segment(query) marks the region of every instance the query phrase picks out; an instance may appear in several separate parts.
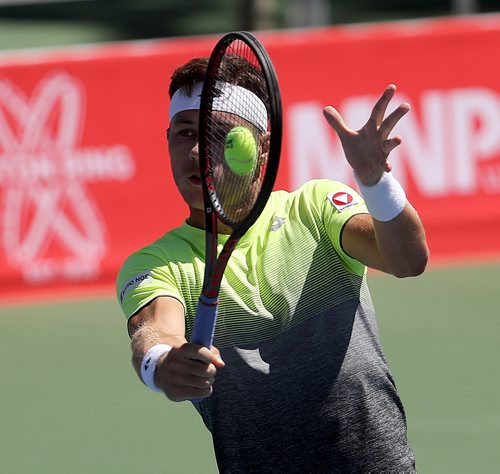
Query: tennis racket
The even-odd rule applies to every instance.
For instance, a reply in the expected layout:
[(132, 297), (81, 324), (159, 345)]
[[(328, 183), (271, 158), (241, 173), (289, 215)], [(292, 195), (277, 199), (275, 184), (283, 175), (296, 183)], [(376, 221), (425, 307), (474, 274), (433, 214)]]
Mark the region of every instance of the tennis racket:
[[(265, 49), (252, 34), (245, 32), (233, 32), (226, 35), (216, 44), (209, 59), (201, 96), (199, 126), (199, 159), (204, 197), (206, 244), (204, 282), (198, 305), (192, 333), (192, 342), (209, 348), (213, 343), (219, 299), (218, 295), (224, 271), (233, 250), (241, 238), (256, 220), (264, 208), (273, 188), (278, 169), (281, 148), (282, 128), (282, 116), (281, 101), (275, 70)], [(218, 220), (233, 230), (217, 257), (217, 226)], [(250, 162), (241, 167), (237, 163), (232, 166), (228, 156)], [(227, 140), (231, 135), (235, 140)], [(237, 157), (239, 150), (243, 156)]]

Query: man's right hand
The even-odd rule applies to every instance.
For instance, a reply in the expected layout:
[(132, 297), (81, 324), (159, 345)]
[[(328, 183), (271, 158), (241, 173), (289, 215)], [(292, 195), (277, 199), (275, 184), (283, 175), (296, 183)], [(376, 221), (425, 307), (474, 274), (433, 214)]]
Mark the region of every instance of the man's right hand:
[(155, 373), (155, 382), (157, 386), (163, 390), (168, 398), (173, 401), (180, 401), (205, 398), (211, 395), (217, 370), (223, 368), (225, 364), (221, 358), (219, 350), (213, 346), (210, 349), (187, 342), (178, 347), (173, 347), (169, 352), (162, 356), (158, 362)]

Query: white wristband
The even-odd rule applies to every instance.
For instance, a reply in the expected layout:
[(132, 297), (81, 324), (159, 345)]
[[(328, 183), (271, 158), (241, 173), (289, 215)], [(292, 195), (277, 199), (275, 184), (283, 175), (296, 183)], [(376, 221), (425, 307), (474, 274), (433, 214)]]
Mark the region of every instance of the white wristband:
[(362, 184), (356, 174), (354, 173), (355, 178), (368, 209), (373, 218), (379, 221), (388, 221), (399, 215), (403, 210), (407, 201), (405, 192), (398, 181), (393, 177), (392, 173), (384, 173), (380, 180), (374, 186), (366, 186)]
[(152, 390), (158, 392), (164, 392), (156, 386), (155, 381), (155, 372), (158, 361), (165, 353), (170, 351), (173, 348), (169, 345), (165, 344), (157, 344), (150, 348), (145, 355), (141, 364), (141, 376), (144, 383)]

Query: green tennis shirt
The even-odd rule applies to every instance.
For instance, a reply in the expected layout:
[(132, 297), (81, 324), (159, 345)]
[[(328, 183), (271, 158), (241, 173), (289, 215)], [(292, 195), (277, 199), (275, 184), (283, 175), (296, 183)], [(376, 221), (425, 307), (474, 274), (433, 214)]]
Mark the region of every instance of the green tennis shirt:
[[(310, 182), (294, 193), (279, 191), (273, 193), (262, 215), (236, 246), (230, 259), (221, 283), (218, 323), (215, 335), (215, 344), (222, 347), (238, 343), (255, 341), (275, 336), (277, 332), (305, 319), (320, 307), (338, 303), (353, 296), (352, 281), (335, 279), (336, 273), (348, 271), (356, 281), (365, 273), (365, 267), (345, 253), (341, 246), (340, 235), (344, 224), (355, 214), (368, 212), (362, 200), (352, 189), (340, 183), (323, 180)], [(205, 235), (204, 231), (184, 223), (152, 244), (133, 254), (125, 263), (119, 274), (117, 286), (119, 300), (128, 318), (158, 296), (170, 296), (179, 300), (185, 308), (187, 338), (190, 338), (197, 302), (202, 288), (204, 269)], [(219, 253), (229, 235), (218, 235)], [(337, 257), (334, 263), (327, 257), (333, 250)]]
[[(373, 306), (365, 279), (366, 267), (347, 255), (341, 244), (342, 228), (353, 215), (368, 212), (361, 197), (347, 185), (327, 180), (315, 180), (307, 183), (294, 192), (274, 191), (261, 216), (236, 246), (227, 266), (221, 286), (219, 310), (214, 342), (227, 365), (217, 373), (213, 395), (194, 404), (212, 434), (219, 472), (287, 472), (413, 472), (415, 459), (407, 440), (404, 412), (381, 348)], [(129, 257), (120, 271), (117, 282), (117, 295), (126, 317), (130, 317), (156, 297), (168, 295), (179, 300), (185, 307), (186, 339), (190, 339), (204, 272), (205, 231), (184, 224)], [(219, 235), (219, 251), (229, 236)]]

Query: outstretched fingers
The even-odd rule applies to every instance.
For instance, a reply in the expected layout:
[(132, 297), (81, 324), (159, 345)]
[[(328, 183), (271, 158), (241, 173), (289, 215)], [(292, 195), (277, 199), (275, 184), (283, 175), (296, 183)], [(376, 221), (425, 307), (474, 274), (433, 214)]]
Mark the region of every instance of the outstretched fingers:
[(387, 139), (387, 138), (401, 118), (407, 113), (409, 112), (411, 107), (408, 103), (402, 103), (392, 112), (384, 119), (379, 128), (379, 132), (382, 139)]
[(389, 103), (393, 96), (396, 90), (396, 86), (393, 84), (389, 84), (373, 108), (369, 119), (367, 124), (372, 124), (377, 128), (381, 125)]
[(323, 114), (329, 124), (335, 131), (341, 139), (347, 133), (352, 132), (352, 130), (347, 127), (343, 119), (338, 111), (334, 107), (330, 106), (326, 106), (323, 110)]
[(400, 145), (402, 142), (401, 136), (400, 138), (399, 134), (398, 136), (383, 141), (381, 147), (383, 152), (385, 156), (387, 156), (391, 153), (393, 149)]

